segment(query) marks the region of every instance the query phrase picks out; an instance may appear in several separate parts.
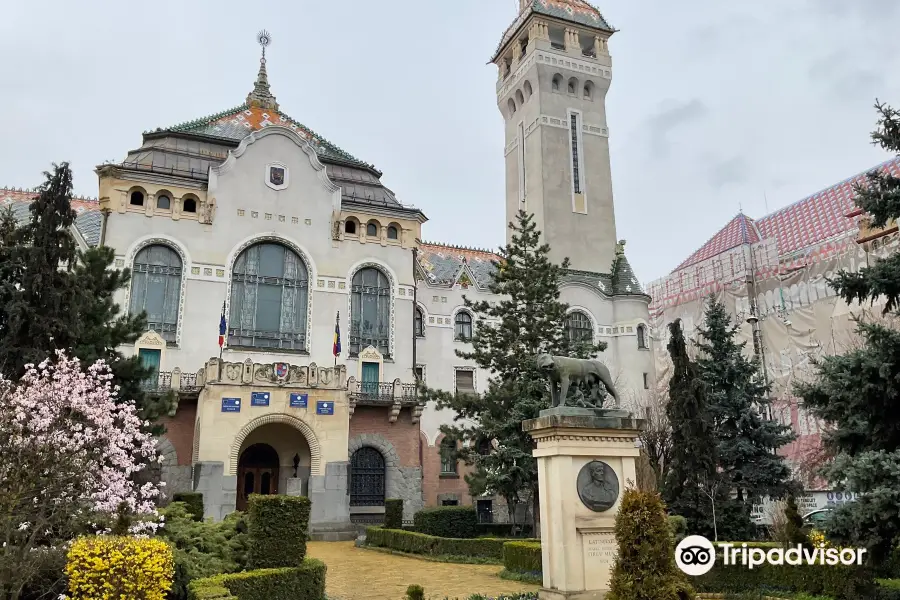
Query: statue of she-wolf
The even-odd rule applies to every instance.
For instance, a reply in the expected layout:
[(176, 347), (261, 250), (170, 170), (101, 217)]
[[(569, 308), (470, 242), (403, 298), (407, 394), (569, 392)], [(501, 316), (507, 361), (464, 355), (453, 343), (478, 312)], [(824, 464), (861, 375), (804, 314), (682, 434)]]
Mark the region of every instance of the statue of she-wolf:
[(589, 359), (580, 359), (541, 354), (537, 355), (537, 367), (548, 375), (550, 382), (552, 407), (565, 406), (567, 394), (571, 385), (578, 385), (583, 383), (590, 392), (590, 401), (598, 408), (601, 404), (600, 389), (601, 384), (619, 407), (619, 398), (612, 381), (609, 369), (601, 362)]

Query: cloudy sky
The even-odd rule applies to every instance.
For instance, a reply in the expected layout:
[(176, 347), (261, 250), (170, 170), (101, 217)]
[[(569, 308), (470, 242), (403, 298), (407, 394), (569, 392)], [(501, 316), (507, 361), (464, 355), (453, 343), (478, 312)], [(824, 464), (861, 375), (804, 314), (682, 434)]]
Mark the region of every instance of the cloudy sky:
[[(106, 160), (120, 160), (140, 143), (140, 132), (211, 114), (242, 103), (259, 68), (255, 32), (266, 27), (273, 36), (268, 63), (270, 81), (283, 111), (358, 157), (376, 165), (402, 201), (422, 208), (431, 220), (424, 226), (427, 240), (492, 248), (504, 241), (503, 122), (495, 103), (496, 68), (485, 64), (517, 10), (518, 0), (415, 0), (271, 1), (264, 4), (232, 1), (155, 0), (150, 3), (28, 0), (6, 3), (0, 33), (0, 186), (33, 187), (51, 162), (69, 160), (75, 168), (77, 193), (96, 196), (94, 166)], [(610, 42), (614, 68), (608, 107), (618, 234), (628, 240), (628, 256), (642, 281), (665, 275), (741, 209), (756, 218), (890, 158), (869, 143), (875, 97), (900, 105), (900, 2), (893, 0), (761, 0), (741, 3), (718, 0), (606, 0), (599, 8), (619, 31)]]

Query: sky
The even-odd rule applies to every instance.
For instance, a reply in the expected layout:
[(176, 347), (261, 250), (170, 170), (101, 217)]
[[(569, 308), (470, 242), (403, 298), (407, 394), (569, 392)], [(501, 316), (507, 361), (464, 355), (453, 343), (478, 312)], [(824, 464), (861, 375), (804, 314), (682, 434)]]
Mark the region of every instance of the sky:
[[(230, 1), (158, 0), (151, 2), (31, 0), (6, 3), (0, 32), (0, 187), (35, 187), (53, 162), (70, 161), (78, 195), (97, 196), (96, 164), (119, 160), (141, 143), (141, 131), (177, 124), (240, 105), (251, 88), (259, 66), (256, 32), (265, 27), (274, 39), (266, 55), (269, 79), (282, 111), (383, 172), (383, 181), (402, 201), (426, 212), (425, 240), (492, 249), (505, 242), (503, 120), (495, 101), (496, 66), (487, 64), (502, 34), (516, 16), (519, 0), (380, 0), (234, 2)], [(614, 74), (607, 105), (618, 238), (627, 239), (627, 256), (642, 282), (664, 276), (740, 211), (757, 218), (891, 158), (870, 143), (875, 98), (900, 106), (900, 2), (893, 0), (759, 0), (739, 3), (716, 0), (606, 0), (596, 5), (618, 31), (609, 42)]]

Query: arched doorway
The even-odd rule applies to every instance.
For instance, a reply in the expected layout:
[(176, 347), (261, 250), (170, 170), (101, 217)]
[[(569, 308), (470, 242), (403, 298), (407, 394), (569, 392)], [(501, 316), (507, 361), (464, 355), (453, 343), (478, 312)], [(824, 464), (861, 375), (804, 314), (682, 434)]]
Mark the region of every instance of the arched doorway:
[(245, 449), (242, 453), (239, 460), (237, 477), (238, 485), (236, 506), (237, 510), (244, 511), (247, 507), (247, 501), (250, 494), (274, 494), (278, 493), (279, 469), (279, 455), (270, 445), (263, 443), (255, 443)]
[(386, 473), (384, 457), (376, 448), (365, 446), (353, 452), (350, 462), (350, 506), (384, 506), (385, 494)]

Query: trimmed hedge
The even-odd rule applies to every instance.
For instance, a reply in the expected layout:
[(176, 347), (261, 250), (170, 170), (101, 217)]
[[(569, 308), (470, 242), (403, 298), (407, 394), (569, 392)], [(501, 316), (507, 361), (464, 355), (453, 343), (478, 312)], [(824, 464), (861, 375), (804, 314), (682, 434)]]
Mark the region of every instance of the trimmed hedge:
[(189, 600), (324, 600), (325, 594), (326, 565), (317, 559), (306, 559), (301, 566), (290, 568), (260, 569), (230, 574), (225, 574), (193, 581), (189, 587)]
[(401, 529), (403, 525), (402, 521), (403, 513), (403, 499), (385, 499), (385, 508), (384, 527), (388, 529)]
[(418, 511), (414, 517), (415, 528), (417, 532), (429, 535), (450, 538), (467, 539), (476, 537), (478, 533), (478, 523), (476, 510), (474, 506), (444, 506), (433, 508), (429, 508)]
[[(514, 525), (511, 523), (478, 523), (476, 528), (478, 536), (495, 537), (505, 537), (526, 538), (531, 536), (532, 530), (532, 526), (527, 524), (522, 524)], [(514, 527), (518, 529), (518, 533), (513, 531)]]
[(250, 568), (257, 569), (288, 567), (296, 567), (302, 564), (306, 555), (306, 549), (311, 502), (308, 497), (277, 495), (258, 495), (254, 494), (249, 497), (249, 542), (248, 561)]
[(532, 574), (542, 572), (542, 552), (540, 542), (520, 541), (506, 542), (503, 546), (503, 560), (504, 566), (507, 571), (518, 573), (527, 573)]
[(501, 538), (450, 538), (400, 530), (387, 529), (380, 527), (368, 527), (366, 531), (366, 544), (376, 547), (382, 547), (407, 553), (434, 556), (461, 556), (482, 558), (495, 560), (499, 562), (503, 560), (503, 545), (509, 541)]
[(803, 593), (826, 596), (838, 600), (856, 600), (860, 598), (877, 598), (874, 578), (866, 569), (858, 567), (819, 565), (804, 565), (800, 566), (763, 564), (750, 569), (742, 565), (733, 565), (725, 566), (718, 560), (712, 570), (704, 575), (691, 578), (691, 582), (698, 592), (734, 593), (758, 590)]
[(182, 502), (186, 504), (188, 512), (190, 513), (195, 521), (203, 521), (204, 510), (203, 495), (202, 493), (192, 492), (187, 492), (183, 493), (177, 493), (173, 494), (173, 502)]

